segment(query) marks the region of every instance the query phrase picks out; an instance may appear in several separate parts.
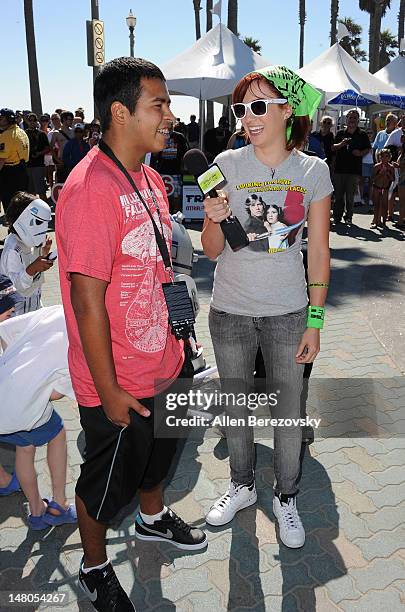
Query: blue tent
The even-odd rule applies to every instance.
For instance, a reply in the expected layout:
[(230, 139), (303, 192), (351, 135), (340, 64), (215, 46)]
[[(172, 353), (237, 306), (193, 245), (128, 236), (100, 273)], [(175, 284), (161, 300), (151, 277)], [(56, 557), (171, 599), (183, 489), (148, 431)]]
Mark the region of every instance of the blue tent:
[(403, 109), (405, 109), (405, 96), (400, 95), (386, 94), (380, 94), (380, 103), (383, 104), (396, 107)]
[(327, 101), (328, 104), (343, 105), (348, 105), (362, 107), (368, 106), (372, 104), (378, 103), (378, 98), (374, 99), (368, 98), (351, 89), (347, 89), (333, 98)]

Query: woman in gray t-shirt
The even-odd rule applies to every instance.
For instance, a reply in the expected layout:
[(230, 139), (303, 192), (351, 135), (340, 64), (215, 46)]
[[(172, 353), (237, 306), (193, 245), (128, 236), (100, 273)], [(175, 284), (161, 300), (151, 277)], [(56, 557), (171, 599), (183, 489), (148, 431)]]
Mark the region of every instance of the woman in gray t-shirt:
[[(223, 525), (231, 521), (237, 511), (255, 503), (257, 498), (254, 480), (254, 443), (252, 425), (257, 424), (257, 411), (239, 399), (253, 388), (253, 373), (256, 354), (259, 346), (263, 354), (268, 382), (266, 408), (271, 405), (272, 418), (286, 419), (283, 424), (278, 420), (274, 436), (274, 465), (276, 481), (273, 510), (279, 522), (281, 540), (287, 547), (298, 548), (304, 544), (305, 534), (296, 506), (297, 483), (300, 466), (301, 435), (300, 404), (304, 365), (313, 362), (320, 349), (320, 334), (330, 272), (329, 235), (330, 194), (333, 190), (327, 164), (300, 151), (310, 128), (310, 120), (320, 101), (322, 95), (287, 67), (270, 67), (244, 76), (233, 92), (233, 112), (241, 122), (251, 144), (243, 148), (222, 153), (215, 159), (228, 181), (223, 196), (204, 200), (206, 216), (202, 236), (204, 252), (209, 258), (218, 260), (209, 319), (210, 329), (223, 393), (228, 393), (224, 420), (230, 457), (231, 481), (228, 491), (212, 506), (206, 517), (207, 522), (214, 525)], [(231, 209), (244, 227), (250, 244), (234, 253), (225, 240), (219, 223), (229, 216)], [(301, 239), (305, 221), (308, 225), (308, 268), (310, 303), (307, 316), (307, 290), (301, 251)]]

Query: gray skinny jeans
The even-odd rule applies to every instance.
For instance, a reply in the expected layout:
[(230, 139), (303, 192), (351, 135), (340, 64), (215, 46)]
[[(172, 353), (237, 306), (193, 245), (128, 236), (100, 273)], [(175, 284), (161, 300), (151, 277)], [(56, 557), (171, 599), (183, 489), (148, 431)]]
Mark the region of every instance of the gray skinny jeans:
[[(209, 325), (219, 374), (221, 381), (221, 391), (238, 393), (252, 390), (254, 381), (253, 374), (257, 349), (260, 344), (266, 370), (266, 378), (271, 385), (271, 392), (280, 387), (283, 398), (277, 407), (271, 407), (271, 417), (300, 418), (300, 399), (303, 383), (303, 365), (296, 363), (295, 357), (298, 346), (306, 327), (306, 308), (284, 315), (264, 317), (255, 317), (236, 315), (210, 308)], [(276, 493), (293, 494), (297, 492), (297, 479), (299, 474), (302, 434), (299, 426), (274, 427), (274, 453), (275, 489)], [(232, 480), (238, 484), (249, 484), (254, 479), (254, 436), (252, 427), (238, 427), (228, 426), (226, 430)], [(231, 417), (242, 418), (254, 413), (244, 407), (233, 404), (225, 407), (225, 414)]]

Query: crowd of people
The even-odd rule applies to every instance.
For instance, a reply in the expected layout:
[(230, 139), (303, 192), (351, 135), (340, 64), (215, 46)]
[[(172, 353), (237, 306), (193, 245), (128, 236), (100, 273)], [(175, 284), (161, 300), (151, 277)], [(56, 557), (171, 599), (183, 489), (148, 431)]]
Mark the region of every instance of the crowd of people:
[[(336, 131), (333, 117), (326, 115), (322, 116), (318, 130), (309, 132), (302, 147), (307, 154), (316, 156), (326, 161), (329, 167), (334, 188), (331, 226), (332, 230), (344, 220), (347, 225), (352, 224), (355, 205), (367, 205), (367, 214), (371, 214), (370, 229), (386, 229), (388, 221), (401, 231), (405, 230), (405, 127), (400, 126), (403, 120), (393, 113), (379, 116), (378, 124), (374, 123), (373, 128), (363, 129), (359, 126), (360, 114), (356, 109), (350, 109), (345, 116), (345, 125)], [(196, 121), (196, 116), (192, 115), (187, 126), (177, 117), (165, 149), (152, 159), (152, 165), (162, 174), (168, 174), (176, 177), (179, 184), (184, 170), (182, 162), (185, 151), (189, 148), (199, 148), (199, 125)], [(203, 150), (209, 162), (213, 161), (217, 155), (228, 149), (237, 149), (250, 143), (242, 127), (231, 133), (228, 118), (221, 116), (217, 127), (206, 130), (203, 139)], [(394, 213), (398, 200), (398, 218), (394, 218)]]
[[(1, 391), (8, 399), (0, 408), (0, 442), (16, 447), (15, 473), (9, 474), (0, 465), (0, 497), (22, 489), (29, 503), (28, 527), (37, 530), (78, 521), (84, 553), (79, 570), (79, 583), (98, 611), (134, 609), (118, 580), (106, 551), (106, 532), (109, 525), (139, 491), (140, 509), (135, 521), (135, 536), (144, 541), (165, 541), (185, 551), (203, 550), (208, 544), (205, 531), (185, 522), (164, 502), (163, 485), (176, 450), (176, 436), (157, 437), (158, 403), (167, 395), (192, 388), (192, 325), (175, 310), (189, 302), (172, 279), (170, 208), (161, 174), (181, 175), (183, 155), (190, 146), (198, 146), (201, 134), (194, 114), (187, 126), (173, 115), (164, 75), (157, 66), (143, 59), (119, 58), (106, 64), (95, 79), (94, 96), (101, 117), (86, 125), (81, 107), (73, 113), (58, 109), (50, 116), (4, 109), (0, 111), (0, 194), (8, 230), (0, 262), (0, 319)], [(217, 262), (209, 320), (209, 326), (223, 391), (247, 395), (252, 387), (256, 356), (260, 348), (269, 384), (286, 392), (274, 415), (288, 418), (292, 425), (276, 427), (274, 443), (275, 471), (273, 510), (279, 524), (281, 542), (289, 548), (302, 548), (306, 539), (297, 504), (302, 446), (301, 399), (305, 370), (319, 354), (330, 270), (329, 238), (331, 197), (333, 193), (333, 224), (352, 223), (355, 191), (360, 188), (373, 204), (373, 228), (384, 227), (393, 217), (396, 188), (400, 199), (399, 229), (404, 228), (405, 148), (403, 130), (394, 114), (387, 115), (386, 125), (372, 140), (359, 126), (359, 112), (353, 108), (346, 114), (346, 126), (333, 134), (333, 119), (323, 115), (319, 131), (311, 132), (311, 121), (322, 95), (287, 67), (270, 67), (244, 76), (234, 89), (232, 111), (243, 126), (232, 134), (225, 116), (203, 136), (203, 147), (208, 159), (218, 164), (227, 178), (226, 194), (204, 199), (205, 219), (201, 237), (205, 255)], [(225, 425), (230, 461), (229, 488), (209, 509), (205, 522), (217, 526), (228, 524), (239, 511), (256, 503), (253, 429), (247, 425), (236, 427)], [(76, 398), (87, 445), (73, 503), (65, 498), (67, 447), (63, 422), (52, 403), (64, 396)], [(40, 286), (58, 258), (62, 306), (42, 307)], [(52, 481), (53, 499), (41, 498), (34, 465), (36, 447), (47, 445), (47, 458)], [(248, 244), (235, 255), (220, 226), (233, 212), (248, 236)], [(65, 183), (57, 203), (55, 220), (57, 253), (48, 235), (52, 212), (47, 200), (47, 190), (55, 181)], [(227, 417), (246, 424), (247, 404), (231, 403), (226, 408)], [(309, 227), (307, 278), (300, 254), (305, 224)], [(142, 163), (148, 153), (152, 154), (151, 166)], [(10, 384), (24, 391), (14, 395)], [(175, 414), (184, 417), (184, 403)]]
[(4, 107), (0, 112), (0, 199), (5, 213), (13, 195), (18, 191), (27, 191), (38, 195), (43, 200), (47, 200), (47, 190), (53, 187), (54, 182), (64, 183), (72, 170), (86, 155), (93, 146), (97, 144), (101, 135), (100, 122), (96, 119), (86, 124), (83, 108), (78, 108), (75, 113), (57, 108), (53, 114), (45, 113), (39, 117), (31, 111), (15, 111)]
[[(401, 125), (403, 120), (391, 112), (385, 115), (380, 114), (377, 121), (368, 129), (359, 128), (360, 115), (356, 109), (351, 109), (345, 116), (345, 126), (336, 131), (333, 118), (325, 114), (321, 119), (318, 130), (309, 132), (303, 147), (306, 152), (325, 160), (329, 166), (334, 187), (332, 229), (344, 220), (349, 226), (353, 221), (354, 206), (365, 203), (371, 216), (370, 229), (386, 229), (388, 221), (400, 230), (405, 230), (405, 129)], [(0, 197), (5, 212), (12, 194), (21, 189), (36, 194), (45, 201), (47, 190), (56, 183), (64, 183), (72, 170), (99, 141), (101, 134), (100, 122), (97, 118), (85, 124), (84, 110), (80, 107), (74, 112), (58, 109), (51, 115), (46, 113), (39, 117), (30, 111), (15, 111), (5, 108), (0, 111), (0, 164), (3, 168), (0, 184)], [(151, 157), (151, 166), (161, 174), (173, 176), (175, 188), (169, 199), (172, 211), (178, 208), (181, 192), (184, 153), (190, 148), (200, 148), (200, 126), (195, 115), (191, 115), (189, 124), (183, 123), (179, 117), (174, 119), (163, 150)], [(221, 116), (217, 127), (206, 130), (202, 139), (204, 152), (210, 163), (223, 150), (240, 148), (250, 142), (240, 127), (231, 133), (228, 118)], [(398, 199), (398, 218), (393, 218)]]

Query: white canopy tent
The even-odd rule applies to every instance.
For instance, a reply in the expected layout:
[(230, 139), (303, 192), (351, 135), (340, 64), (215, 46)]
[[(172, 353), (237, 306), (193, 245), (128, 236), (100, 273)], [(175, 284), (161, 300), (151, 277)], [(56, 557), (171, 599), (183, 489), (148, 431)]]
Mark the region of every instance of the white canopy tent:
[(224, 24), (220, 23), (209, 31), (189, 48), (172, 59), (162, 66), (162, 71), (167, 80), (168, 88), (171, 94), (191, 96), (200, 99), (200, 125), (201, 143), (204, 130), (205, 115), (204, 110), (204, 101), (210, 100), (226, 104), (237, 82), (247, 73), (268, 66), (270, 62), (255, 52), (230, 31)]
[(222, 102), (224, 97), (229, 96), (240, 78), (249, 72), (268, 66), (270, 62), (255, 52), (230, 31), (224, 24), (220, 23), (212, 29), (185, 51), (175, 57), (162, 66), (162, 70), (167, 80), (169, 90), (172, 94), (192, 96), (202, 100), (212, 100)]
[(405, 95), (405, 56), (399, 55), (393, 60), (388, 64), (377, 72), (373, 75), (380, 80), (401, 91), (402, 95)]
[[(342, 48), (340, 44), (336, 43), (320, 55), (298, 71), (304, 79), (325, 92), (325, 103), (350, 90), (368, 99), (372, 102), (379, 102), (381, 94), (400, 96), (402, 92), (397, 90), (394, 85), (380, 80), (363, 68)], [(351, 103), (355, 106), (357, 100), (353, 99)]]

